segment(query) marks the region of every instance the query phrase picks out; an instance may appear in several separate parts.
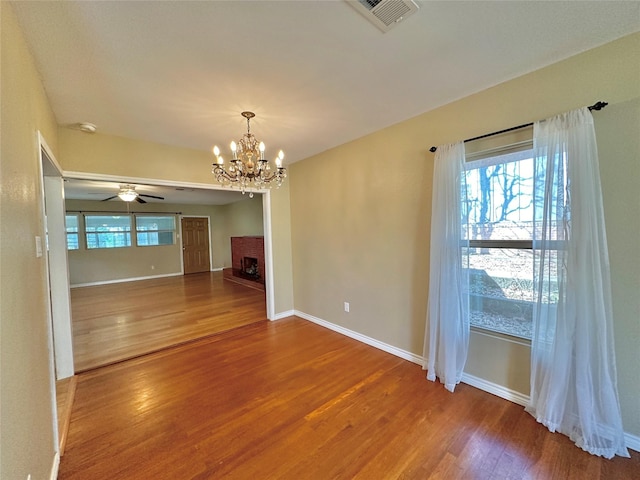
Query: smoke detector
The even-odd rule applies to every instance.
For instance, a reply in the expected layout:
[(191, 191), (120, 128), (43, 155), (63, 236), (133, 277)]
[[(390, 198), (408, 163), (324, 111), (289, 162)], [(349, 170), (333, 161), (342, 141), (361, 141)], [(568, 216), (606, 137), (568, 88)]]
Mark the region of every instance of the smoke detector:
[(383, 32), (387, 32), (403, 20), (417, 11), (419, 7), (414, 1), (410, 0), (345, 0), (349, 4)]
[(97, 128), (94, 124), (86, 122), (82, 122), (77, 124), (77, 128), (81, 131), (85, 133), (89, 133), (91, 134), (96, 132)]

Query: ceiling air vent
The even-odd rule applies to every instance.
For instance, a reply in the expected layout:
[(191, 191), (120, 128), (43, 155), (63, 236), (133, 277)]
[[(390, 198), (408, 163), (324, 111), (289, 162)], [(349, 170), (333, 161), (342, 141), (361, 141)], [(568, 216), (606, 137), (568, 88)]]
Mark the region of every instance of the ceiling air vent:
[(349, 4), (383, 32), (387, 32), (401, 21), (414, 13), (419, 9), (418, 5), (411, 0), (346, 0)]

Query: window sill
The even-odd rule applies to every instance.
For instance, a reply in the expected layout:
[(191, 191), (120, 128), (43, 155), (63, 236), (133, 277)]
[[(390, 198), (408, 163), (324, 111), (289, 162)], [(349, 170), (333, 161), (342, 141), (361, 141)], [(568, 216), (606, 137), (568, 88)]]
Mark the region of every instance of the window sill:
[(486, 336), (513, 343), (529, 347), (531, 346), (531, 340), (527, 338), (517, 336), (480, 327), (471, 324), (470, 328), (471, 332)]

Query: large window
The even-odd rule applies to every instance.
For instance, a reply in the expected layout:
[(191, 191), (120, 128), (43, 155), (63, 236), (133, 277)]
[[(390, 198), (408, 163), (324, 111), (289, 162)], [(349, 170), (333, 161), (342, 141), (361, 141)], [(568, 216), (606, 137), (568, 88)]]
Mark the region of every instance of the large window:
[(85, 215), (85, 229), (86, 245), (88, 249), (107, 248), (114, 248), (127, 247), (131, 246), (131, 220), (129, 215)]
[(534, 167), (532, 149), (467, 161), (463, 181), (463, 196), (466, 192), (467, 202), (463, 202), (463, 230), (470, 247), (463, 249), (463, 264), (468, 266), (468, 286), (471, 325), (481, 328), (524, 338), (531, 338), (534, 294), (533, 289), (533, 256), (532, 249), (533, 229)]
[(75, 250), (79, 249), (79, 219), (77, 214), (67, 214), (65, 218), (67, 248), (69, 250)]
[(138, 246), (146, 246), (171, 245), (175, 243), (175, 218), (173, 215), (151, 216), (144, 216), (136, 215), (135, 219), (136, 223), (136, 241)]

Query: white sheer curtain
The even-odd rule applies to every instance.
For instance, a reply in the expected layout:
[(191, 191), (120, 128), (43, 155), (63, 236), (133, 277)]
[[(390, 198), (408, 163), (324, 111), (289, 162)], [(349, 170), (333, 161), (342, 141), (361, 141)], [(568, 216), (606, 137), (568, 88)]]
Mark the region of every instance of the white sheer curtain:
[(530, 402), (526, 410), (551, 431), (558, 431), (568, 436), (580, 447), (589, 453), (609, 458), (618, 455), (627, 457), (617, 392), (608, 255), (593, 118), (587, 107), (534, 123), (535, 185), (534, 216), (534, 242), (536, 305), (534, 311), (534, 334), (532, 340), (532, 361)]
[(423, 368), (427, 370), (427, 379), (434, 381), (437, 376), (447, 389), (452, 392), (460, 381), (467, 356), (469, 339), (468, 298), (464, 287), (465, 283), (461, 250), (464, 246), (463, 239), (469, 238), (464, 233), (461, 224), (461, 202), (466, 200), (466, 194), (462, 190), (461, 177), (464, 171), (464, 144), (460, 142), (452, 145), (439, 146), (436, 153), (434, 171), (431, 227), (430, 280), (427, 321), (423, 354), (427, 361)]

